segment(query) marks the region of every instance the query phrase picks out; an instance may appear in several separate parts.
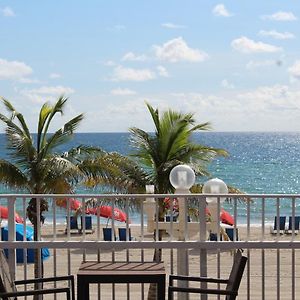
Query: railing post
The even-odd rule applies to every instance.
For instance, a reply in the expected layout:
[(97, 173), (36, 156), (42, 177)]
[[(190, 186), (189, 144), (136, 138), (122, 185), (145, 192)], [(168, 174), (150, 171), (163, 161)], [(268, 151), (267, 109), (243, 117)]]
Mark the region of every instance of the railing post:
[[(206, 239), (206, 197), (204, 196), (205, 197), (200, 197), (199, 206), (199, 212), (200, 238), (200, 242), (204, 242)], [(207, 277), (207, 251), (205, 247), (204, 249), (200, 249), (200, 276), (203, 277)], [(207, 284), (206, 282), (202, 282), (201, 284), (201, 288), (205, 289), (207, 288)], [(201, 300), (207, 300), (207, 295), (203, 294), (201, 294)]]
[[(15, 204), (16, 198), (14, 197), (9, 197), (8, 200), (8, 242), (12, 242), (16, 240), (15, 211)], [(16, 253), (15, 249), (9, 249), (8, 252), (8, 262), (10, 270), (10, 273), (12, 277), (12, 280), (15, 280), (16, 272)]]

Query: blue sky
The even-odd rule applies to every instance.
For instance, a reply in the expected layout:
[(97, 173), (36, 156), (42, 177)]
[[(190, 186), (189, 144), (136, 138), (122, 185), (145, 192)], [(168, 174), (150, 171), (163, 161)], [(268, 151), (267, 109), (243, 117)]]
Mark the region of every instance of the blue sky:
[[(294, 0), (278, 1), (114, 1), (12, 1), (0, 0), (0, 94), (11, 101), (27, 118), (32, 131), (36, 131), (38, 110), (44, 101), (53, 101), (62, 93), (70, 98), (65, 119), (82, 112), (87, 115), (79, 131), (86, 132), (102, 132), (127, 131), (130, 126), (137, 126), (147, 130), (153, 129), (145, 104), (145, 100), (163, 110), (168, 108), (195, 113), (197, 122), (211, 121), (215, 131), (300, 131), (300, 50), (299, 33), (300, 3)], [(58, 118), (55, 125), (59, 126), (62, 121)]]

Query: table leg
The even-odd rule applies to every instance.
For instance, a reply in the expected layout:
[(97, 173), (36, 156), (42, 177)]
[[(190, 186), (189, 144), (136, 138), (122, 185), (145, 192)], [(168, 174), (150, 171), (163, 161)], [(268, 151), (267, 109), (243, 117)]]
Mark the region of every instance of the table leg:
[(85, 280), (80, 277), (77, 277), (77, 300), (89, 300), (89, 283), (85, 281)]
[(162, 276), (164, 277), (160, 279), (157, 283), (157, 299), (161, 300), (165, 300), (165, 276)]

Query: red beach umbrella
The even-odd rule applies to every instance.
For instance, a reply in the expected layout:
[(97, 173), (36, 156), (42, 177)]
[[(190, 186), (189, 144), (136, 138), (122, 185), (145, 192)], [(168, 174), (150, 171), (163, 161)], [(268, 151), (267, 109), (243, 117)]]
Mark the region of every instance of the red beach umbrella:
[[(0, 217), (4, 219), (8, 219), (8, 208), (3, 206), (0, 206)], [(16, 211), (15, 214), (15, 221), (18, 223), (24, 223), (24, 221), (22, 217), (20, 216), (19, 215)]]
[[(117, 221), (124, 222), (128, 221), (127, 220), (127, 214), (121, 210), (115, 207), (113, 211), (111, 206), (100, 206), (99, 209), (100, 209), (99, 214), (102, 217), (113, 219)], [(88, 208), (86, 212), (88, 214), (98, 215), (98, 208), (96, 207), (94, 208)]]
[[(223, 224), (225, 224), (233, 226), (234, 224), (234, 219), (229, 212), (228, 212), (224, 209), (222, 207), (220, 214), (220, 219)], [(210, 212), (208, 208), (206, 206), (206, 214), (209, 215), (210, 215)]]
[(82, 203), (78, 200), (74, 198), (69, 198), (71, 199), (57, 199), (56, 201), (56, 205), (63, 208), (67, 208), (67, 203), (69, 200), (70, 204), (70, 208), (71, 210), (75, 210), (75, 211), (81, 207), (82, 205)]

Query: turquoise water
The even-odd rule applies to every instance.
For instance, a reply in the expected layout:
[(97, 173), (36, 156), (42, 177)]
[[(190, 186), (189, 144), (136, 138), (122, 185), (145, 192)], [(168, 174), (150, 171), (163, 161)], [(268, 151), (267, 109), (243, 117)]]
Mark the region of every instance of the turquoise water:
[[(206, 132), (193, 135), (193, 139), (197, 142), (210, 146), (226, 149), (230, 153), (229, 157), (216, 159), (209, 167), (212, 177), (217, 177), (222, 179), (228, 184), (236, 187), (248, 193), (282, 193), (291, 194), (300, 193), (300, 133), (250, 133), (230, 132), (226, 133)], [(63, 151), (74, 145), (83, 144), (98, 146), (108, 151), (116, 151), (126, 155), (130, 153), (129, 137), (129, 133), (78, 133), (75, 137), (69, 144), (67, 148), (62, 148), (59, 150)], [(273, 201), (266, 201), (266, 212), (267, 220), (271, 220), (277, 212)], [(251, 206), (251, 220), (259, 220), (261, 212), (260, 204), (254, 202)], [(289, 200), (281, 202), (281, 214), (291, 215), (291, 205)], [(7, 153), (5, 149), (5, 136), (0, 133), (0, 158), (7, 158)], [(239, 204), (239, 216), (241, 222), (245, 221), (246, 206)], [(79, 187), (77, 193), (91, 193), (98, 192)], [(9, 192), (6, 187), (1, 186), (0, 193), (5, 193)], [(232, 205), (225, 204), (226, 208), (232, 211)], [(208, 178), (198, 178), (197, 181), (204, 182)]]

